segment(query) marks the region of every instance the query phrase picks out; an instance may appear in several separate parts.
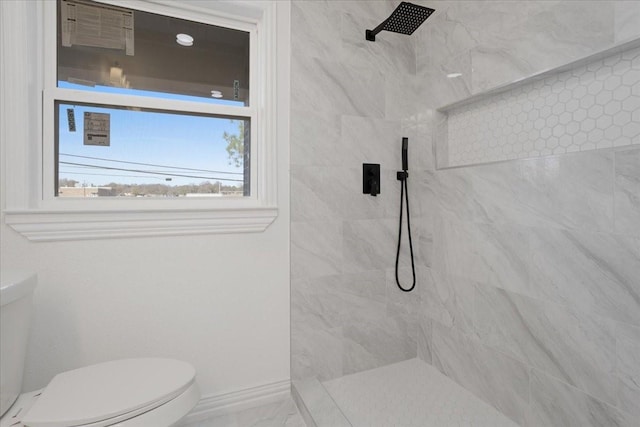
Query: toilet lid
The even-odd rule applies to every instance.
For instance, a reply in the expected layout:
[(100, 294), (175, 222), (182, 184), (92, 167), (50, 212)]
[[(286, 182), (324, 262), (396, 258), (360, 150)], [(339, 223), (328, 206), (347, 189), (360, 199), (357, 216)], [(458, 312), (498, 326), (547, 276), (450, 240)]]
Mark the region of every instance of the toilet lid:
[(195, 369), (187, 363), (169, 359), (146, 358), (118, 360), (94, 365), (62, 373), (55, 376), (23, 419), (23, 423), (31, 427), (65, 427), (94, 423), (112, 418), (150, 406), (157, 402), (163, 403), (179, 395), (193, 383), (195, 378)]

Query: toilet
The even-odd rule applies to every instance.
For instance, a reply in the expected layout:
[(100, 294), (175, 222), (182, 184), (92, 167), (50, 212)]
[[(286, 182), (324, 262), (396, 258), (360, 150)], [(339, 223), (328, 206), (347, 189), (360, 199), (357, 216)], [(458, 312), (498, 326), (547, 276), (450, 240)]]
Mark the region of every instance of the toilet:
[(109, 426), (128, 427), (167, 427), (173, 425), (185, 416), (199, 401), (200, 394), (195, 381), (195, 369), (188, 363), (172, 359), (152, 358), (122, 359), (79, 368), (56, 375), (44, 389), (21, 394), (22, 380), (29, 326), (32, 297), (37, 281), (35, 274), (24, 271), (4, 271), (0, 271), (0, 379), (0, 427), (69, 427), (74, 426), (97, 427)]

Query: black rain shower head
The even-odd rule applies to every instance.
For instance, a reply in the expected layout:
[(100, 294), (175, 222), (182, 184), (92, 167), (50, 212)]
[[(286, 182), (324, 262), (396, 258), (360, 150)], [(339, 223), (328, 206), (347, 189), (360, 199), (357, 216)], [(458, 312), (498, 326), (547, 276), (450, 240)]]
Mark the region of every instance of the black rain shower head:
[(375, 37), (379, 32), (383, 30), (410, 35), (436, 10), (407, 2), (402, 2), (393, 12), (390, 17), (385, 20), (373, 30), (366, 30), (365, 34), (366, 40), (375, 41)]

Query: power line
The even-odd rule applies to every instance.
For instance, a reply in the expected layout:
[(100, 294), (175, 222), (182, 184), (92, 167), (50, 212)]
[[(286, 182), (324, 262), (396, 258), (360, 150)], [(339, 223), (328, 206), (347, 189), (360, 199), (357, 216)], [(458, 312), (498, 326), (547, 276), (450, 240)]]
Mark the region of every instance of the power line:
[(137, 162), (127, 161), (112, 159), (96, 157), (77, 155), (70, 154), (64, 153), (59, 153), (59, 155), (80, 158), (113, 162), (138, 165), (158, 167), (164, 167), (172, 169), (189, 170), (189, 171), (204, 172), (224, 174), (242, 175), (242, 172), (228, 172), (224, 171), (210, 170), (190, 168), (181, 167), (166, 165), (153, 164)]
[(78, 166), (85, 166), (91, 168), (122, 171), (129, 172), (148, 174), (157, 175), (162, 175), (178, 177), (192, 178), (225, 181), (244, 182), (244, 180), (233, 179), (216, 177), (212, 177), (189, 175), (170, 173), (159, 173), (154, 171), (150, 171), (135, 169), (130, 169), (111, 167), (78, 163), (68, 162), (64, 162), (60, 161), (59, 164), (71, 165)]
[[(66, 167), (76, 169), (94, 169), (97, 167), (103, 167), (98, 165), (79, 164), (73, 165), (75, 164), (69, 164), (67, 161), (66, 166)], [(150, 173), (155, 173), (159, 175), (164, 175), (172, 173), (176, 172), (175, 171), (153, 170), (146, 171)], [(60, 162), (61, 164), (65, 164), (65, 162)], [(118, 175), (112, 175), (115, 176), (120, 176)]]
[(155, 177), (150, 177), (139, 175), (135, 175), (113, 174), (101, 174), (97, 173), (79, 172), (63, 171), (58, 172), (61, 174), (69, 174), (84, 175), (99, 176), (120, 177), (144, 178), (152, 178), (160, 180), (163, 180), (163, 178)]

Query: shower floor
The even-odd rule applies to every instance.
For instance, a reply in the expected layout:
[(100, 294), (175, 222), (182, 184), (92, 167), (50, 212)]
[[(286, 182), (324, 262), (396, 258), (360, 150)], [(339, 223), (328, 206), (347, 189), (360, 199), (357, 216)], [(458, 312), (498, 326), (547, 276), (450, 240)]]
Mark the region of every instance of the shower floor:
[(489, 427), (517, 427), (518, 425), (431, 366), (418, 359), (413, 359), (402, 362), (324, 382), (323, 386), (351, 425), (355, 427), (368, 426), (388, 427), (393, 426), (447, 427), (460, 426)]

